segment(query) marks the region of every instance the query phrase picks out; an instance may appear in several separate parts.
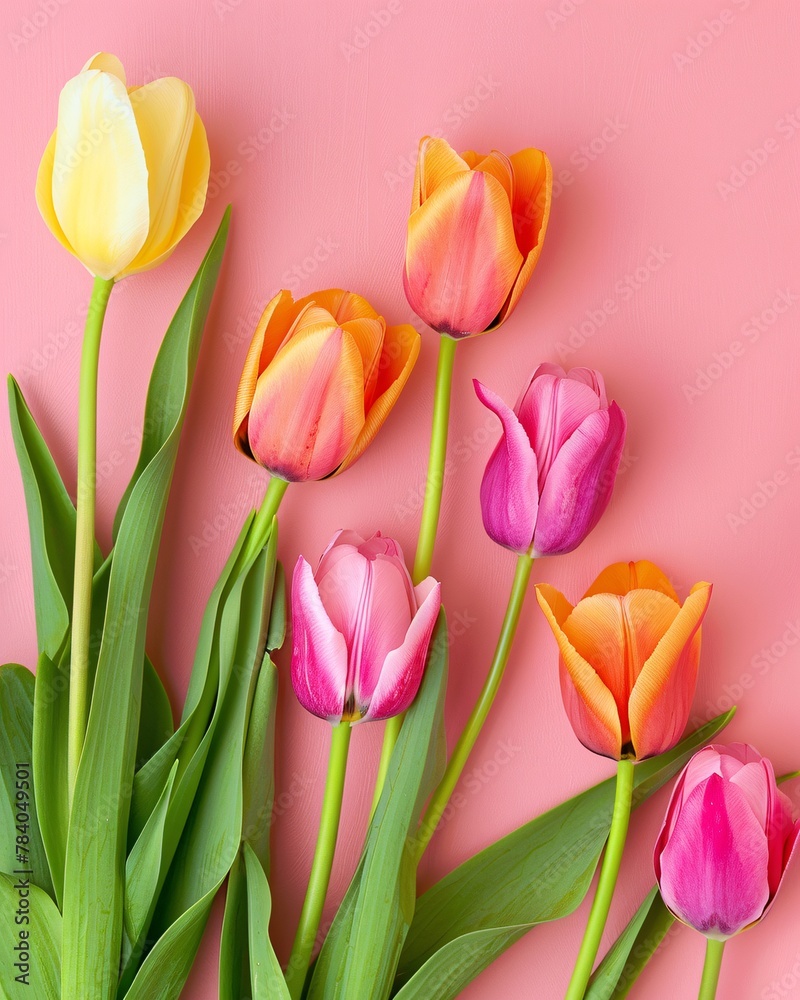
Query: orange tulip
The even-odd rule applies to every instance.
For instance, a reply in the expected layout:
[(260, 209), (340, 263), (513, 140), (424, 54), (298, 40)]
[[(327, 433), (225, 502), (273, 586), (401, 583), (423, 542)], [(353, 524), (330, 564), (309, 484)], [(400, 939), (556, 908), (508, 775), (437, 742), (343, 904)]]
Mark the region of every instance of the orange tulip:
[(643, 759), (666, 751), (678, 743), (687, 723), (696, 684), (701, 642), (700, 627), (710, 600), (712, 586), (704, 581), (695, 585), (683, 605), (663, 572), (649, 561), (615, 563), (602, 572), (581, 601), (574, 608), (559, 591), (548, 585), (537, 585), (537, 598), (557, 641), (560, 653), (560, 678), (564, 706), (577, 737), (591, 750), (614, 759)]
[(457, 339), (494, 330), (510, 316), (531, 276), (540, 255), (549, 216), (552, 193), (552, 169), (546, 154), (532, 147), (509, 156), (495, 150), (486, 156), (469, 151), (459, 156), (444, 139), (424, 137), (420, 144), (406, 245), (404, 284), (408, 301), (416, 313), (433, 329)]
[(342, 472), (362, 454), (390, 412), (410, 374), (420, 350), (420, 336), (410, 325), (388, 326), (363, 297), (351, 292), (331, 288), (295, 301), (287, 290), (277, 293), (264, 310), (249, 349), (237, 393), (232, 434), (237, 448), (275, 475), (287, 481), (317, 480)]

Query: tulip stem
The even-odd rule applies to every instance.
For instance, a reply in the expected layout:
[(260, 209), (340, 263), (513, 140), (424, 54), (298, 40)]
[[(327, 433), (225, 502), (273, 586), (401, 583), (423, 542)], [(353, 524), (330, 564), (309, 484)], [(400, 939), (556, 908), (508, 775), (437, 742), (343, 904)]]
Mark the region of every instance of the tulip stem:
[(565, 1000), (583, 1000), (601, 942), (618, 876), (629, 824), (634, 782), (634, 762), (628, 759), (618, 761), (615, 798), (609, 835), (605, 850), (596, 891), (584, 935)]
[(415, 844), (417, 859), (421, 858), (442, 817), (493, 704), (504, 674), (514, 640), (533, 566), (533, 557), (527, 554), (520, 554), (517, 560), (516, 569), (503, 622), (491, 666), (478, 699), (455, 746), (441, 781), (432, 795), (418, 832)]
[(269, 538), (273, 520), (276, 515), (289, 484), (288, 482), (274, 475), (270, 480), (264, 497), (252, 523), (242, 555), (242, 562), (246, 563), (257, 554)]
[(719, 980), (724, 949), (726, 942), (709, 938), (707, 942), (705, 959), (698, 1000), (714, 1000)]
[(76, 526), (71, 631), (70, 676), (67, 766), (68, 774), (68, 797), (71, 804), (79, 764), (84, 744), (89, 704), (89, 656), (95, 539), (97, 392), (100, 343), (104, 318), (114, 281), (95, 277), (83, 336), (79, 388), (76, 505)]
[[(441, 507), (445, 470), (453, 372), (457, 340), (442, 334), (440, 340), (432, 419), (432, 426), (428, 465), (422, 511), (412, 578), (415, 585), (430, 575)], [(372, 810), (373, 815), (385, 782), (391, 756), (403, 723), (404, 713), (389, 719), (385, 725), (384, 738), (376, 781)]]
[(299, 1000), (302, 994), (318, 932), (331, 874), (341, 812), (346, 768), (351, 732), (350, 722), (344, 721), (333, 727), (330, 755), (316, 848), (303, 907), (285, 977), (291, 1000)]

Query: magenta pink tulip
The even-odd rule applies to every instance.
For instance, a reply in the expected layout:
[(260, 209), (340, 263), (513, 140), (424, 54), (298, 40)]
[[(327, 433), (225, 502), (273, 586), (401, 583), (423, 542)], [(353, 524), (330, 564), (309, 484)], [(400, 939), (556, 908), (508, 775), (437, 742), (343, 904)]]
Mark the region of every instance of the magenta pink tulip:
[(353, 722), (382, 720), (401, 713), (412, 704), (421, 683), (431, 637), (441, 605), (440, 584), (430, 576), (414, 588), (399, 544), (378, 532), (366, 541), (354, 531), (339, 531), (326, 549), (314, 574), (302, 555), (294, 568), (292, 598), (293, 642), (291, 668), (292, 682), (298, 700), (309, 712), (334, 724), (343, 720)]
[(791, 801), (778, 789), (772, 765), (748, 744), (710, 746), (696, 753), (682, 773), (675, 788), (655, 850), (654, 864), (662, 898), (674, 915), (708, 937), (724, 940), (762, 919), (772, 904), (799, 839), (800, 824), (793, 823)]
[(513, 411), (500, 397), (476, 380), (473, 385), (480, 401), (501, 419), (502, 437), (486, 467), (480, 494), (485, 529), (492, 539), (513, 551), (540, 556), (567, 553), (576, 548), (596, 525), (611, 499), (626, 434), (626, 415), (615, 402), (608, 404), (601, 374), (588, 368), (574, 368), (568, 373), (554, 364), (542, 364), (535, 370)]

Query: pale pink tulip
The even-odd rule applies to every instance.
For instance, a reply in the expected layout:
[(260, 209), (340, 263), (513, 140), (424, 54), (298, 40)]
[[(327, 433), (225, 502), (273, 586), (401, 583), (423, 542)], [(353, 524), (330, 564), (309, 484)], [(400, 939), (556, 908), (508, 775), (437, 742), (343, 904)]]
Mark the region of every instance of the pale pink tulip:
[(292, 596), (293, 643), (291, 667), (292, 684), (299, 701), (309, 712), (334, 724), (344, 720), (352, 722), (382, 720), (401, 713), (412, 704), (421, 683), (431, 637), (441, 605), (440, 584), (430, 576), (414, 588), (399, 544), (378, 532), (366, 541), (354, 531), (339, 531), (324, 552), (315, 574), (301, 555), (294, 570)]

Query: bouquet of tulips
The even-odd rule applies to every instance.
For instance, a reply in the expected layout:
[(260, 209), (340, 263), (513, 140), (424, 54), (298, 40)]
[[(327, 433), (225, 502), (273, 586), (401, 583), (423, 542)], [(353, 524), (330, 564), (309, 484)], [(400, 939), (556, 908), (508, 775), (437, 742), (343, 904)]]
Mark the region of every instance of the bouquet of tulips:
[[(73, 502), (17, 382), (9, 382), (10, 418), (28, 507), (39, 656), (36, 672), (12, 663), (0, 669), (2, 804), (0, 908), (5, 944), (0, 961), (0, 993), (11, 1000), (147, 1000), (180, 996), (218, 892), (226, 891), (220, 942), (219, 997), (320, 1000), (450, 1000), (534, 925), (570, 915), (600, 876), (566, 999), (625, 997), (676, 917), (708, 938), (699, 997), (714, 997), (725, 942), (767, 914), (789, 866), (800, 832), (769, 761), (748, 745), (708, 745), (730, 721), (732, 711), (687, 734), (712, 586), (702, 581), (682, 601), (665, 574), (649, 560), (613, 563), (575, 603), (545, 582), (535, 596), (557, 645), (564, 709), (581, 744), (616, 763), (616, 774), (508, 833), (419, 895), (415, 876), (499, 691), (536, 560), (571, 553), (589, 536), (611, 500), (625, 442), (626, 418), (596, 370), (539, 363), (522, 385), (514, 407), (477, 378), (473, 389), (501, 429), (481, 482), (480, 501), (486, 533), (516, 556), (506, 613), (479, 697), (455, 745), (445, 747), (443, 708), (447, 677), (447, 566), (432, 568), (445, 474), (449, 411), (458, 345), (509, 322), (542, 252), (551, 206), (552, 169), (543, 151), (459, 155), (439, 137), (421, 140), (412, 196), (402, 283), (412, 309), (439, 338), (429, 463), (414, 566), (383, 524), (367, 539), (344, 526), (321, 554), (300, 556), (287, 582), (279, 561), (278, 511), (290, 485), (343, 474), (372, 443), (412, 373), (422, 339), (411, 325), (390, 325), (359, 293), (331, 288), (296, 299), (283, 290), (268, 303), (253, 334), (233, 407), (233, 445), (264, 470), (264, 502), (248, 515), (204, 610), (188, 692), (177, 719), (145, 644), (148, 607), (167, 500), (200, 344), (228, 236), (228, 211), (164, 337), (149, 383), (140, 457), (116, 513), (112, 548), (104, 553), (94, 537), (98, 358), (104, 315), (117, 281), (164, 262), (203, 211), (211, 160), (191, 89), (175, 77), (129, 88), (119, 59), (100, 52), (65, 86), (36, 184), (36, 201), (51, 232), (95, 277), (83, 341), (79, 393), (77, 496)], [(291, 954), (281, 962), (270, 941), (270, 848), (276, 691), (288, 678), (301, 705), (319, 719), (319, 739), (329, 741), (329, 764), (313, 862)], [(323, 926), (353, 728), (379, 722), (385, 731), (369, 826), (353, 878), (330, 926)], [(599, 965), (597, 959), (634, 807), (678, 775), (654, 855), (656, 885)]]

